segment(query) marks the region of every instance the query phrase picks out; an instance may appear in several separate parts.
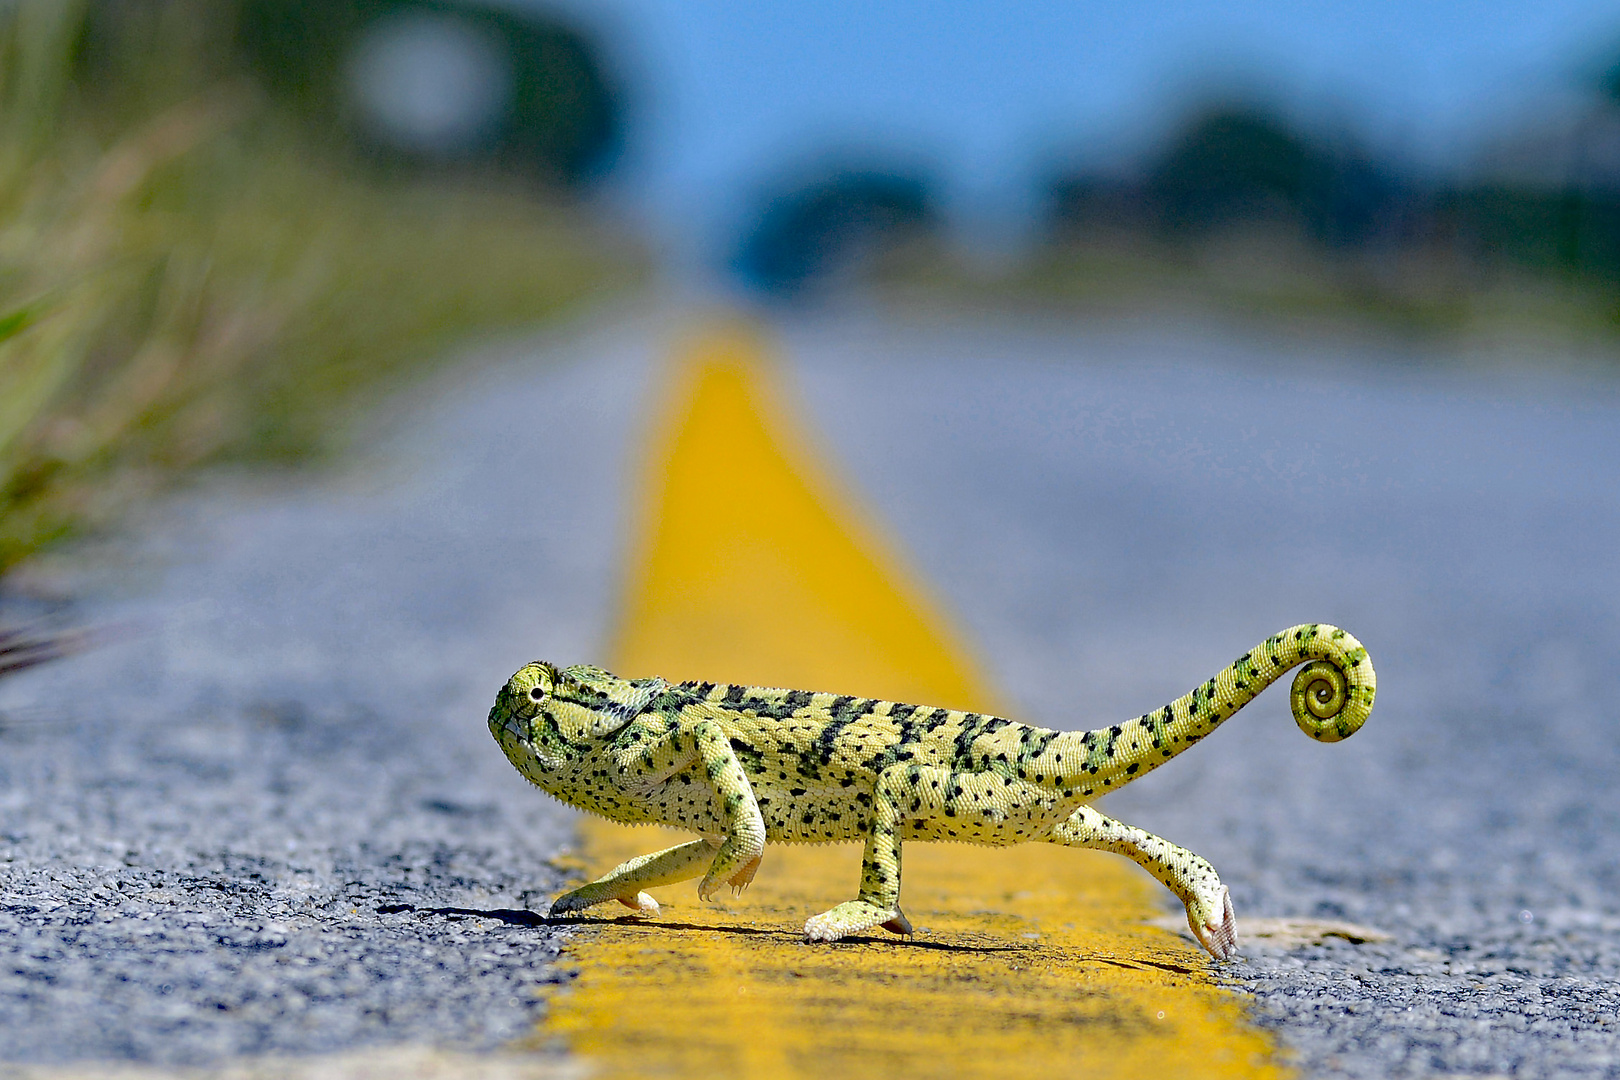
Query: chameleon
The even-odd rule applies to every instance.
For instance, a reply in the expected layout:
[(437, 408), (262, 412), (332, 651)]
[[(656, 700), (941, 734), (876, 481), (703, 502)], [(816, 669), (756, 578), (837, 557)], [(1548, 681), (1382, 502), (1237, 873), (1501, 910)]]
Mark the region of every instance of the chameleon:
[(611, 900), (653, 917), (660, 907), (644, 890), (699, 877), (698, 894), (706, 902), (725, 884), (740, 893), (755, 877), (767, 843), (864, 842), (858, 897), (811, 917), (803, 927), (806, 940), (826, 943), (876, 927), (907, 936), (914, 930), (900, 906), (901, 848), (909, 840), (1005, 845), (1032, 841), (1115, 852), (1136, 861), (1182, 901), (1193, 936), (1216, 960), (1235, 956), (1239, 945), (1229, 892), (1207, 860), (1160, 837), (1105, 816), (1091, 805), (1195, 744), (1295, 666), (1290, 701), (1296, 724), (1316, 741), (1336, 742), (1359, 730), (1373, 707), (1377, 680), (1367, 652), (1352, 635), (1334, 626), (1310, 623), (1274, 634), (1210, 679), (1167, 705), (1125, 723), (1087, 731), (1053, 731), (986, 714), (844, 695), (710, 682), (620, 678), (592, 665), (525, 664), (499, 691), (488, 717), (489, 729), (510, 762), (532, 783), (569, 805), (626, 824), (658, 824), (698, 834), (692, 841), (631, 860), (554, 900), (549, 914), (561, 917)]

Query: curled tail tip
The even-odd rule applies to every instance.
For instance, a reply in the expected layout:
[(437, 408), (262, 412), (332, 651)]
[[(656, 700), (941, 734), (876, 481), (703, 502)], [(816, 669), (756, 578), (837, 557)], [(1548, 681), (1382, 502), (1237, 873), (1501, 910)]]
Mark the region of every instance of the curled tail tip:
[(1311, 738), (1325, 742), (1337, 742), (1352, 735), (1362, 726), (1370, 713), (1376, 696), (1376, 676), (1366, 650), (1353, 636), (1342, 630), (1325, 624), (1307, 628), (1297, 639), (1303, 642), (1312, 639), (1329, 644), (1323, 657), (1305, 664), (1294, 676), (1291, 692), (1291, 708), (1297, 724)]

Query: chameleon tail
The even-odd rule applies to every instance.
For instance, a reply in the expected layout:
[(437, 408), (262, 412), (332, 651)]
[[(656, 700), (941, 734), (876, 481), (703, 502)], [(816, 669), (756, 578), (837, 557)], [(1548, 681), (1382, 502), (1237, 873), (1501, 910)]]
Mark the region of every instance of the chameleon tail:
[(1376, 677), (1365, 648), (1348, 632), (1324, 623), (1294, 626), (1269, 638), (1202, 685), (1156, 711), (1118, 726), (1086, 732), (1066, 733), (1055, 739), (1046, 753), (1062, 755), (1054, 762), (1059, 785), (1090, 797), (1100, 796), (1159, 766), (1204, 737), (1288, 671), (1303, 664), (1293, 680), (1290, 701), (1296, 723), (1310, 737), (1327, 743), (1347, 738), (1362, 726), (1374, 705)]

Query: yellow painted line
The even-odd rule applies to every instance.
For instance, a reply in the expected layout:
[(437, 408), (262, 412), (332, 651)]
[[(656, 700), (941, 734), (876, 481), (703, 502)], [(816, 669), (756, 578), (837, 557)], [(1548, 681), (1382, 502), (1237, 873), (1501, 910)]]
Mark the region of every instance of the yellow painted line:
[[(1038, 1077), (1281, 1076), (1271, 1043), (1246, 1023), (1237, 999), (1212, 985), (1202, 953), (1141, 921), (1156, 915), (1155, 883), (1122, 858), (1039, 845), (1000, 850), (916, 843), (905, 847), (904, 904), (920, 934), (909, 942), (883, 934), (834, 945), (806, 946), (798, 934), (806, 917), (855, 895), (860, 847), (769, 847), (759, 877), (743, 898), (702, 905), (691, 883), (656, 891), (664, 918), (605, 917), (569, 947), (579, 978), (555, 1000), (545, 1033), (561, 1039), (601, 1077)], [(722, 323), (693, 336), (681, 353), (667, 413), (654, 430), (643, 502), (645, 516), (615, 662), (619, 673), (783, 685), (982, 709), (992, 698), (939, 611), (826, 475), (772, 394), (761, 344), (745, 326)], [(584, 857), (592, 873), (686, 837), (592, 821), (585, 828)]]
[(983, 709), (989, 706), (983, 680), (949, 632), (947, 618), (901, 570), (885, 542), (815, 466), (816, 456), (777, 402), (763, 365), (761, 344), (743, 324), (722, 324), (694, 335), (678, 355), (668, 410), (655, 428), (640, 504), (645, 510), (614, 662), (625, 670), (682, 672), (681, 677), (804, 688), (839, 685), (844, 693)]

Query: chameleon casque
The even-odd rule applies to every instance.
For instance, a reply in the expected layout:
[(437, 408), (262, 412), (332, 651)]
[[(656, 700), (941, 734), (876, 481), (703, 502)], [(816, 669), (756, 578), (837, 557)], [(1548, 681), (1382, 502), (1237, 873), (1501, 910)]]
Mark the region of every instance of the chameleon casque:
[(1217, 959), (1237, 951), (1234, 915), (1227, 890), (1205, 858), (1100, 813), (1088, 803), (1152, 770), (1193, 745), (1289, 670), (1303, 664), (1292, 683), (1291, 708), (1298, 726), (1314, 739), (1332, 743), (1355, 733), (1374, 706), (1375, 675), (1366, 651), (1352, 635), (1331, 625), (1298, 625), (1269, 638), (1205, 683), (1164, 707), (1124, 723), (1091, 731), (1057, 732), (983, 714), (840, 695), (717, 683), (618, 678), (596, 667), (528, 663), (499, 691), (487, 723), (508, 759), (530, 781), (567, 804), (625, 824), (659, 824), (698, 833), (698, 839), (632, 860), (555, 900), (553, 916), (612, 901), (654, 916), (659, 905), (642, 890), (701, 876), (698, 895), (707, 901), (723, 883), (740, 892), (754, 878), (767, 843), (816, 843), (861, 840), (865, 844), (859, 896), (807, 920), (805, 938), (828, 942), (877, 926), (904, 935), (912, 930), (899, 905), (901, 849), (905, 841), (942, 841), (1002, 845), (1033, 841), (1112, 851), (1136, 861), (1184, 902), (1193, 935)]

